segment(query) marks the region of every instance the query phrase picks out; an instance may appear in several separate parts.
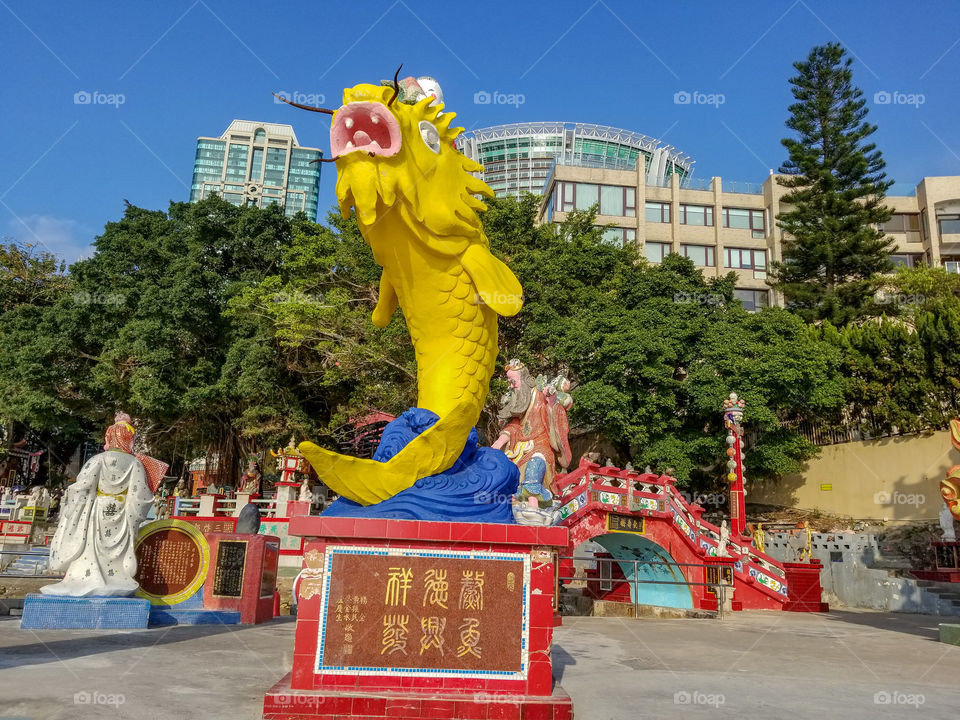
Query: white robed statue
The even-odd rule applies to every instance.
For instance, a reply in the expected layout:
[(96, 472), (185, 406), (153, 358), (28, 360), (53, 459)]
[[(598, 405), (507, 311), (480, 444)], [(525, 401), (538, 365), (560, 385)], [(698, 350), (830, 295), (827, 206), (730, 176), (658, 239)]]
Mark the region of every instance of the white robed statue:
[(88, 596), (128, 596), (137, 591), (135, 541), (140, 527), (154, 501), (154, 493), (167, 467), (165, 463), (132, 452), (135, 432), (128, 415), (120, 412), (106, 432), (105, 451), (89, 459), (82, 468), (74, 484), (67, 489), (62, 500), (60, 518), (51, 546), (49, 567), (55, 571), (66, 571), (63, 581), (39, 589), (45, 595)]

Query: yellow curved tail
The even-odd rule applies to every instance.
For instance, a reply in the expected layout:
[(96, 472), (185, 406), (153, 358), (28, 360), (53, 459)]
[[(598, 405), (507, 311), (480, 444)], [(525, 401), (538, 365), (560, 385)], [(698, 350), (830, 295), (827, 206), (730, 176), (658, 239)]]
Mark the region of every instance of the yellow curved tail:
[(344, 455), (322, 448), (311, 442), (302, 442), (298, 446), (321, 480), (336, 493), (362, 505), (370, 505), (385, 500), (410, 487), (419, 479), (442, 472), (450, 468), (462, 452), (470, 430), (476, 422), (476, 404), (466, 400), (413, 440), (386, 463)]

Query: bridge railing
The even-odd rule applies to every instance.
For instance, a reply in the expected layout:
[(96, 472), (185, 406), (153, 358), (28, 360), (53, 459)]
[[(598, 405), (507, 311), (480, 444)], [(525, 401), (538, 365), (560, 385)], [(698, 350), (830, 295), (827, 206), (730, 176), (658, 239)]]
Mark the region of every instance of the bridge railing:
[[(703, 563), (683, 563), (659, 561), (649, 561), (572, 555), (558, 557), (557, 568), (574, 566), (575, 561), (596, 563), (599, 577), (597, 580), (589, 577), (564, 575), (557, 573), (557, 592), (559, 598), (560, 586), (566, 583), (575, 581), (598, 582), (600, 591), (612, 591), (614, 582), (629, 584), (635, 619), (639, 614), (639, 590), (641, 585), (656, 585), (683, 586), (688, 588), (703, 587), (717, 600), (716, 618), (722, 618), (725, 601), (728, 595), (728, 589), (733, 589), (733, 576), (730, 568)], [(664, 567), (675, 579), (679, 573), (681, 579), (665, 580), (651, 580), (638, 577), (641, 566), (654, 567)], [(633, 567), (630, 577), (613, 577), (614, 566), (622, 570), (625, 565)], [(693, 568), (693, 570), (675, 571), (680, 568)], [(689, 580), (690, 576), (704, 579), (702, 580)]]
[[(612, 506), (627, 512), (646, 510), (673, 513), (678, 520), (682, 531), (706, 554), (720, 542), (720, 529), (701, 518), (699, 512), (694, 512), (688, 499), (674, 485), (675, 479), (669, 476), (623, 470), (609, 466), (602, 467), (594, 463), (582, 462), (580, 467), (556, 480), (562, 495), (562, 507), (570, 507), (569, 517), (574, 516), (578, 510), (593, 501)], [(737, 571), (752, 575), (756, 572), (785, 587), (786, 573), (780, 563), (748, 542), (730, 536), (727, 544), (742, 557), (743, 567)], [(587, 493), (586, 502), (578, 503), (583, 494)]]

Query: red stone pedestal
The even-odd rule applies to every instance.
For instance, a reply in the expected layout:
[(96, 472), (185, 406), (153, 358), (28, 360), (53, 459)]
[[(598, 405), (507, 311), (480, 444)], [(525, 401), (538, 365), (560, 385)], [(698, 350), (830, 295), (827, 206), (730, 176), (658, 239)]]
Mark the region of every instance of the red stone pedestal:
[(342, 717), (391, 718), (514, 718), (518, 720), (566, 720), (572, 717), (572, 701), (553, 680), (551, 652), (555, 609), (555, 552), (568, 544), (566, 527), (539, 528), (510, 525), (312, 517), (293, 517), (289, 533), (304, 537), (304, 567), (298, 587), (298, 612), (292, 672), (265, 695), (264, 720), (331, 720)]
[(274, 618), (274, 600), (278, 567), (280, 542), (275, 536), (232, 533), (207, 533), (206, 537), (210, 548), (210, 564), (203, 591), (203, 605), (205, 609), (240, 611), (242, 624), (261, 623)]
[(822, 590), (820, 576), (822, 565), (818, 560), (812, 560), (806, 563), (783, 563), (786, 574), (788, 593), (788, 601), (783, 605), (783, 610), (795, 612), (829, 612), (829, 604), (821, 602)]

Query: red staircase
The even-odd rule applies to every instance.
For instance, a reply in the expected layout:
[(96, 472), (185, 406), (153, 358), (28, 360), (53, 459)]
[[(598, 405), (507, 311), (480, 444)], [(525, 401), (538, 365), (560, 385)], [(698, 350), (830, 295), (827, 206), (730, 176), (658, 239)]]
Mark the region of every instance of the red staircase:
[[(734, 579), (733, 609), (771, 609), (807, 612), (826, 612), (826, 604), (820, 602), (820, 563), (782, 563), (756, 549), (750, 537), (728, 538), (725, 556), (718, 556), (721, 529), (702, 519), (703, 508), (687, 501), (675, 487), (676, 480), (670, 476), (605, 467), (582, 460), (575, 471), (555, 477), (561, 500), (561, 524), (570, 528), (569, 556), (580, 543), (613, 532), (630, 532), (644, 536), (664, 550), (682, 570), (694, 597), (694, 606), (699, 609), (716, 609), (716, 597), (705, 583), (714, 582), (721, 574)], [(619, 592), (604, 593), (607, 599), (629, 599), (629, 582), (620, 572)], [(571, 559), (568, 566), (560, 565), (560, 577), (573, 577)]]

